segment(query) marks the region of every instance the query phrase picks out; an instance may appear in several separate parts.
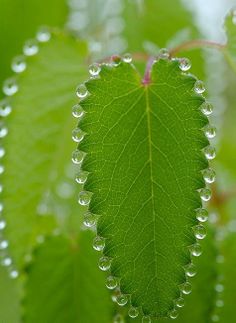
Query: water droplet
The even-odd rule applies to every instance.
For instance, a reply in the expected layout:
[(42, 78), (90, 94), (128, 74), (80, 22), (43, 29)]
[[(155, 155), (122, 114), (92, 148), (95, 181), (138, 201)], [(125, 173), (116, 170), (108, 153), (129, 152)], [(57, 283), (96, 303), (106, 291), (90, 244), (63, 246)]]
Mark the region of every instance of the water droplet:
[(111, 265), (111, 261), (108, 257), (104, 256), (100, 258), (99, 261), (99, 268), (103, 271), (107, 271), (109, 270)]
[(111, 290), (116, 288), (118, 284), (117, 278), (116, 278), (112, 276), (108, 276), (106, 282), (106, 287)]
[(223, 307), (224, 305), (224, 301), (219, 299), (216, 301), (216, 306), (219, 307)]
[(89, 173), (81, 170), (76, 174), (76, 182), (80, 184), (84, 184), (86, 182), (88, 174)]
[(7, 257), (3, 259), (1, 263), (2, 263), (3, 266), (7, 266), (6, 267), (11, 265), (12, 263), (12, 259), (9, 257)]
[(23, 73), (21, 72), (25, 71), (27, 65), (26, 64), (25, 57), (23, 56), (17, 56), (19, 57), (15, 57), (12, 62), (12, 66), (11, 64), (12, 70), (16, 73)]
[(216, 260), (217, 263), (224, 263), (225, 260), (223, 255), (217, 255)]
[(0, 193), (4, 192), (3, 191), (3, 186), (4, 185), (0, 184)]
[(38, 44), (36, 40), (32, 39), (32, 40), (27, 41), (23, 47), (23, 53), (27, 56), (32, 56), (38, 53), (39, 47), (38, 49)]
[(36, 35), (36, 39), (40, 42), (44, 43), (49, 41), (51, 37), (51, 34), (48, 28), (46, 27), (41, 27), (37, 33)]
[(91, 199), (91, 193), (86, 191), (81, 191), (79, 194), (79, 196), (78, 201), (80, 205), (84, 206), (89, 204)]
[(206, 126), (204, 130), (205, 134), (208, 139), (213, 139), (215, 137), (216, 133), (216, 127), (213, 126), (209, 124), (209, 125)]
[(0, 125), (0, 138), (4, 138), (8, 133), (8, 130), (4, 124), (4, 123), (1, 122)]
[(216, 173), (215, 172), (212, 168), (207, 168), (209, 169), (205, 169), (203, 172), (203, 177), (205, 181), (205, 182), (210, 184), (214, 182), (216, 177)]
[(95, 63), (89, 66), (89, 72), (92, 77), (94, 77), (98, 76), (101, 70), (100, 64), (96, 63)]
[(121, 294), (120, 294), (116, 297), (116, 301), (119, 306), (123, 306), (127, 304), (128, 300), (128, 299), (127, 295)]
[(175, 309), (174, 309), (169, 313), (169, 317), (172, 319), (176, 319), (178, 316), (178, 311)]
[(72, 162), (75, 164), (81, 164), (84, 158), (84, 154), (85, 155), (82, 151), (76, 150), (72, 153)]
[(88, 91), (85, 85), (86, 84), (80, 84), (77, 88), (76, 92), (77, 96), (81, 99), (86, 97), (88, 95)]
[(186, 295), (191, 293), (192, 287), (191, 289), (191, 284), (188, 282), (186, 282), (180, 286), (180, 291), (181, 289), (182, 293)]
[(1, 101), (0, 104), (0, 115), (1, 117), (5, 117), (9, 115), (11, 113), (12, 109), (12, 108), (9, 103), (4, 100), (5, 101)]
[(9, 246), (9, 242), (6, 240), (2, 240), (0, 243), (0, 250), (4, 250), (5, 249)]
[(220, 293), (224, 291), (224, 285), (220, 284), (216, 284), (215, 287), (216, 292)]
[(196, 267), (193, 263), (191, 263), (186, 266), (185, 267), (185, 272), (188, 277), (193, 277), (195, 276), (197, 272)]
[(4, 173), (5, 169), (3, 165), (0, 165), (0, 175)]
[(208, 219), (208, 212), (207, 210), (203, 208), (200, 208), (196, 210), (196, 217), (199, 222), (206, 222)]
[(131, 63), (132, 62), (132, 58), (131, 54), (127, 53), (125, 54), (124, 54), (122, 58), (125, 63)]
[(138, 317), (139, 313), (139, 312), (138, 308), (131, 306), (128, 312), (129, 317), (134, 318)]
[(10, 96), (15, 95), (13, 94), (17, 93), (18, 89), (19, 89), (15, 79), (9, 79), (5, 81), (3, 85), (3, 91), (5, 95)]
[(125, 323), (123, 316), (121, 314), (117, 314), (114, 318), (113, 323)]
[(86, 212), (84, 215), (84, 220), (83, 222), (85, 226), (90, 228), (90, 227), (94, 226), (96, 222), (96, 218), (95, 215), (90, 212)]
[(6, 226), (6, 221), (4, 220), (0, 220), (0, 230), (3, 230)]
[(72, 137), (73, 141), (78, 142), (78, 143), (82, 141), (84, 137), (85, 134), (84, 133), (81, 129), (77, 128), (75, 128), (72, 132)]
[(0, 205), (0, 212), (2, 212), (4, 207), (3, 208), (3, 204), (1, 202)]
[(175, 304), (177, 307), (182, 308), (184, 306), (185, 302), (183, 297), (178, 297), (180, 298), (176, 299)]
[(211, 190), (208, 188), (204, 188), (200, 190), (200, 196), (203, 201), (209, 201), (211, 198)]
[(119, 65), (120, 65), (121, 61), (121, 57), (118, 55), (113, 55), (111, 58), (111, 64), (116, 67)]
[(19, 276), (19, 274), (17, 270), (11, 270), (9, 274), (10, 278), (15, 279)]
[(198, 225), (194, 227), (194, 233), (196, 238), (200, 240), (204, 239), (206, 236), (206, 231), (205, 227), (201, 225)]
[(188, 71), (191, 67), (191, 61), (187, 58), (183, 58), (179, 59), (179, 66), (182, 71)]
[(214, 316), (213, 314), (211, 318), (213, 322), (218, 322), (219, 320), (219, 316), (216, 314), (214, 314)]
[(93, 248), (98, 251), (102, 251), (105, 247), (105, 239), (102, 237), (98, 236), (94, 238), (93, 244)]
[(168, 59), (170, 56), (170, 54), (168, 50), (169, 49), (164, 48), (160, 49), (160, 50), (158, 54), (159, 58), (166, 59)]
[(143, 316), (142, 319), (142, 323), (151, 323), (151, 319), (150, 316)]
[(198, 79), (195, 83), (194, 88), (195, 92), (199, 94), (201, 94), (205, 92), (205, 86), (203, 81), (199, 80)]
[(44, 243), (45, 239), (46, 238), (42, 235), (38, 235), (36, 238), (37, 243), (41, 244)]
[(216, 152), (215, 148), (211, 146), (207, 146), (204, 150), (205, 155), (208, 160), (211, 160), (215, 158), (216, 156)]
[[(5, 154), (5, 149), (2, 147), (0, 147), (0, 158), (2, 158)], [(0, 132), (1, 134), (1, 129)], [(1, 135), (0, 137), (1, 139)]]
[(82, 108), (79, 104), (77, 104), (73, 106), (72, 109), (72, 115), (76, 118), (82, 118), (82, 117), (84, 114), (84, 112)]
[(212, 104), (208, 102), (204, 102), (201, 106), (201, 110), (204, 115), (208, 116), (212, 114), (213, 110), (213, 106)]
[(198, 243), (196, 243), (191, 246), (190, 247), (190, 251), (192, 256), (197, 257), (199, 257), (202, 253), (202, 248), (200, 244)]

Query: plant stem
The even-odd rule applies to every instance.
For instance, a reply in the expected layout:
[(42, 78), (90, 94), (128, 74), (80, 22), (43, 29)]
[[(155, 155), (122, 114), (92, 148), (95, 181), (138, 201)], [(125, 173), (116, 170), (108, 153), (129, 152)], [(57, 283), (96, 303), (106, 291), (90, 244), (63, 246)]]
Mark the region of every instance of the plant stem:
[(152, 55), (148, 60), (145, 71), (144, 77), (142, 81), (142, 84), (145, 85), (149, 84), (151, 80), (150, 76), (150, 72), (154, 61), (155, 59), (154, 55), (153, 57)]

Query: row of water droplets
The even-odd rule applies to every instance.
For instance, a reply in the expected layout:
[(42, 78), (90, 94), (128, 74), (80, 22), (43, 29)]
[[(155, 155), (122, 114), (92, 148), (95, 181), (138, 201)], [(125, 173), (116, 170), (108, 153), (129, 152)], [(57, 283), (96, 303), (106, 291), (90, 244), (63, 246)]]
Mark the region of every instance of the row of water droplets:
[[(36, 39), (29, 40), (24, 44), (23, 49), (23, 54), (14, 58), (11, 65), (12, 70), (16, 75), (6, 80), (3, 84), (2, 90), (6, 97), (0, 102), (0, 142), (1, 140), (0, 149), (0, 160), (3, 160), (5, 155), (5, 149), (2, 145), (2, 140), (6, 137), (8, 133), (8, 129), (4, 120), (5, 118), (9, 116), (12, 111), (12, 107), (10, 99), (12, 97), (18, 92), (19, 88), (17, 83), (16, 76), (26, 70), (27, 66), (26, 57), (33, 56), (38, 53), (39, 49), (39, 43), (43, 43), (49, 41), (51, 37), (50, 33), (46, 27), (41, 27), (38, 31), (36, 35)], [(9, 241), (4, 238), (4, 234), (3, 232), (7, 225), (6, 221), (3, 216), (4, 210), (4, 204), (2, 201), (0, 204), (0, 249), (1, 265), (7, 267), (9, 271), (9, 276), (13, 279), (17, 278), (20, 275), (14, 265), (13, 261), (9, 254)], [(0, 165), (0, 175), (4, 173), (5, 169), (2, 163)], [(3, 185), (0, 184), (0, 193), (2, 193), (4, 189)]]

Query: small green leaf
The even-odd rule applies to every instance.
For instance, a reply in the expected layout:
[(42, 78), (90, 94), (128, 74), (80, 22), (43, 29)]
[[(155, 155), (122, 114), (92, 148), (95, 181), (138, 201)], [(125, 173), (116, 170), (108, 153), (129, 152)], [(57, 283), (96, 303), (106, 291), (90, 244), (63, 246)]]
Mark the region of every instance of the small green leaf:
[(190, 75), (183, 74), (180, 70), (177, 61), (159, 60), (152, 67), (150, 84), (143, 84), (139, 74), (131, 64), (121, 62), (117, 67), (103, 65), (99, 79), (90, 80), (86, 84), (90, 95), (80, 103), (86, 113), (79, 126), (87, 134), (78, 148), (86, 153), (82, 168), (89, 172), (88, 179), (84, 186), (85, 190), (93, 193), (89, 208), (91, 212), (101, 216), (98, 220), (97, 233), (106, 239), (105, 256), (112, 259), (111, 270), (113, 275), (120, 278), (120, 286), (123, 293), (131, 295), (131, 303), (142, 308), (143, 313), (161, 317), (166, 316), (173, 307), (173, 301), (180, 295), (179, 286), (186, 281), (183, 266), (191, 262), (188, 247), (195, 243), (193, 228), (197, 223), (195, 209), (202, 207), (198, 190), (204, 187), (201, 171), (208, 166), (202, 150), (208, 143), (202, 130), (209, 120), (201, 114), (200, 106), (204, 101), (203, 97), (193, 91), (196, 79)]
[(70, 323), (76, 322), (81, 323), (93, 323), (97, 322), (110, 323), (112, 318), (113, 306), (110, 295), (104, 284), (104, 275), (96, 268), (97, 257), (91, 246), (90, 240), (93, 234), (84, 231), (80, 233), (79, 239), (70, 239), (60, 236), (51, 237), (46, 240), (44, 244), (39, 247), (35, 250), (34, 259), (27, 271), (28, 275), (25, 288), (24, 311), (24, 322), (27, 323), (37, 322), (42, 323), (50, 322), (63, 323), (67, 322)]

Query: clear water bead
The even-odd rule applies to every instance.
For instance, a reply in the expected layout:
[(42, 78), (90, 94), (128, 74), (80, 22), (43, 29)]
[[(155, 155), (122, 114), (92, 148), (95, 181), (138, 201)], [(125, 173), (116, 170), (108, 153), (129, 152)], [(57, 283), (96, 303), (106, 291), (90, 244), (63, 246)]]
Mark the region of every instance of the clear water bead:
[(142, 323), (151, 323), (151, 319), (150, 316), (143, 316), (142, 319)]
[(213, 106), (212, 104), (208, 102), (204, 102), (201, 106), (201, 110), (204, 115), (208, 116), (212, 114), (213, 110)]
[(46, 27), (41, 27), (37, 33), (36, 35), (36, 39), (40, 42), (43, 43), (48, 42), (51, 38), (51, 34), (48, 28)]
[(169, 49), (164, 48), (160, 49), (160, 50), (158, 54), (159, 58), (166, 59), (168, 59), (170, 56), (170, 54), (168, 50)]
[(205, 86), (203, 81), (199, 80), (198, 79), (195, 83), (194, 88), (195, 92), (199, 94), (201, 94), (205, 92)]
[(216, 156), (216, 152), (215, 148), (211, 146), (207, 146), (204, 150), (205, 157), (209, 160), (213, 160)]
[(86, 182), (88, 174), (89, 173), (81, 170), (76, 174), (76, 178), (75, 178), (77, 183), (80, 184), (84, 184)]
[(96, 222), (96, 218), (95, 215), (90, 212), (86, 212), (84, 215), (84, 220), (83, 222), (85, 226), (90, 228), (94, 226)]
[(2, 212), (4, 208), (3, 204), (1, 202), (0, 204), (0, 212)]
[(224, 305), (224, 301), (220, 299), (219, 298), (216, 302), (216, 307), (223, 307)]
[(215, 287), (215, 291), (219, 293), (222, 293), (224, 290), (224, 285), (220, 284), (216, 284)]
[(86, 84), (80, 84), (77, 88), (76, 92), (77, 96), (81, 99), (85, 98), (88, 94), (88, 91), (85, 85)]
[(116, 297), (116, 301), (119, 306), (123, 306), (127, 304), (128, 300), (128, 299), (127, 295), (121, 294), (120, 294)]
[(188, 277), (193, 277), (195, 276), (197, 272), (196, 267), (193, 263), (191, 263), (186, 266), (185, 267), (185, 272)]
[(211, 190), (208, 188), (204, 188), (200, 190), (200, 196), (202, 200), (206, 202), (210, 200), (211, 198)]
[[(2, 165), (0, 165), (0, 174), (3, 174), (5, 170), (4, 166)], [(2, 207), (0, 205), (0, 211), (2, 210)], [(1, 205), (3, 204), (0, 204)]]
[(191, 61), (187, 58), (183, 58), (179, 59), (179, 66), (181, 70), (185, 72), (186, 71), (188, 71), (191, 67)]
[(190, 283), (188, 282), (186, 282), (180, 286), (180, 289), (182, 293), (186, 295), (191, 293), (192, 288)]
[(205, 227), (201, 225), (198, 225), (194, 227), (194, 233), (196, 238), (200, 240), (204, 239), (206, 236), (206, 231)]
[(203, 172), (203, 177), (205, 181), (205, 182), (210, 184), (214, 182), (216, 177), (216, 173), (215, 172), (212, 168), (207, 168), (209, 169), (205, 169)]
[(205, 134), (208, 139), (213, 139), (216, 135), (216, 127), (209, 124), (209, 125), (206, 126), (204, 130)]
[(117, 279), (116, 278), (112, 276), (108, 276), (106, 280), (106, 287), (111, 290), (115, 289), (117, 287), (118, 283)]
[(85, 134), (84, 133), (81, 129), (77, 128), (75, 128), (72, 132), (72, 137), (73, 141), (77, 142), (78, 143), (82, 141), (84, 137)]
[[(5, 149), (2, 147), (0, 147), (0, 158), (2, 158), (5, 154)], [(1, 129), (0, 131), (1, 133)]]
[(1, 230), (5, 229), (6, 225), (6, 221), (2, 219), (1, 221), (0, 219), (0, 230)]
[(116, 67), (120, 65), (121, 61), (121, 57), (118, 55), (113, 55), (111, 58), (111, 64)]
[(217, 314), (213, 314), (211, 318), (212, 321), (215, 322), (219, 322), (220, 318)]
[(26, 64), (25, 57), (23, 56), (17, 56), (19, 57), (15, 57), (12, 62), (12, 66), (11, 64), (12, 70), (16, 73), (23, 73), (21, 72), (25, 71), (27, 65)]
[(89, 66), (89, 72), (92, 77), (94, 77), (98, 76), (101, 70), (100, 64), (96, 63), (95, 63)]
[(0, 243), (0, 250), (4, 250), (5, 249), (9, 246), (9, 242), (6, 240), (2, 240)]
[(109, 270), (111, 265), (111, 261), (108, 257), (104, 256), (100, 258), (99, 261), (99, 268), (103, 271), (107, 271)]
[(11, 265), (12, 263), (12, 259), (9, 257), (7, 257), (3, 259), (1, 263), (2, 263), (2, 265), (7, 267)]
[(176, 299), (175, 304), (177, 307), (182, 308), (184, 306), (185, 302), (183, 297), (178, 297), (180, 298)]
[(11, 279), (15, 279), (19, 276), (19, 272), (16, 270), (11, 270), (9, 274), (9, 275)]
[(113, 320), (113, 323), (125, 323), (123, 316), (120, 314), (116, 314)]
[(139, 313), (139, 312), (138, 308), (131, 306), (128, 312), (129, 317), (134, 318), (138, 317)]
[(80, 205), (85, 206), (89, 204), (91, 199), (91, 193), (86, 191), (83, 191), (79, 193), (79, 196), (78, 201)]
[(6, 96), (11, 96), (17, 93), (17, 92), (19, 88), (17, 83), (15, 79), (9, 79), (5, 81), (3, 85), (3, 91)]
[(77, 104), (73, 106), (72, 109), (72, 115), (76, 118), (82, 118), (84, 114), (84, 112), (82, 108), (79, 104)]
[(176, 319), (178, 316), (178, 311), (175, 309), (174, 309), (169, 313), (169, 317), (172, 319)]
[(196, 210), (196, 217), (198, 221), (203, 223), (207, 221), (208, 219), (208, 212), (207, 210), (203, 208), (200, 208)]
[(0, 104), (0, 116), (2, 117), (6, 117), (11, 113), (12, 109), (11, 105), (6, 101), (4, 100), (5, 101), (1, 101)]
[(191, 255), (195, 257), (199, 257), (202, 253), (202, 248), (200, 244), (198, 243), (196, 243), (191, 246), (190, 247), (190, 251)]
[(8, 133), (8, 130), (4, 124), (5, 123), (0, 122), (0, 138), (4, 138)]
[(132, 62), (132, 58), (131, 54), (127, 53), (125, 54), (124, 54), (122, 58), (125, 63), (131, 63)]
[(97, 251), (102, 251), (105, 247), (105, 239), (102, 237), (98, 236), (94, 238), (93, 244), (93, 248)]
[(75, 164), (81, 164), (84, 158), (84, 153), (82, 151), (76, 150), (72, 153), (72, 162)]
[(23, 47), (23, 53), (27, 56), (32, 56), (38, 53), (39, 49), (38, 44), (36, 40), (32, 39), (32, 40), (27, 41)]

